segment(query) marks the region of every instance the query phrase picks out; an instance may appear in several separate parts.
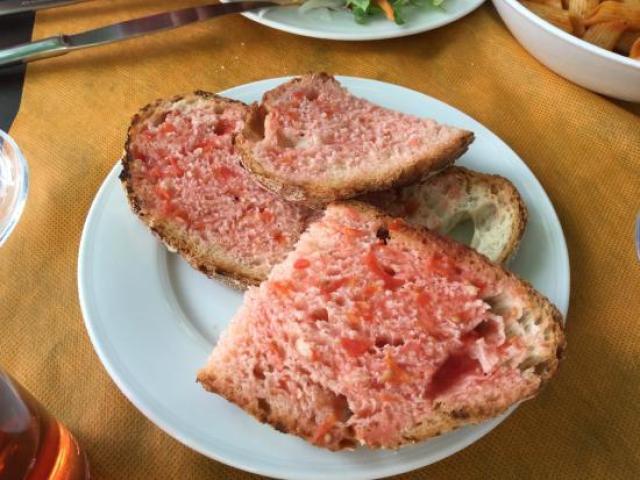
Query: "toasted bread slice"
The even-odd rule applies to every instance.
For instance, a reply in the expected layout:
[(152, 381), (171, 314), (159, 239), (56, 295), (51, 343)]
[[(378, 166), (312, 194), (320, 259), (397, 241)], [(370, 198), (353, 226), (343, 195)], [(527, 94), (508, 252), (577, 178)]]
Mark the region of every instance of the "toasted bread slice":
[(288, 203), (257, 184), (240, 164), (240, 159), (233, 145), (233, 136), (242, 128), (247, 109), (245, 104), (205, 92), (196, 92), (192, 94), (154, 102), (143, 109), (133, 118), (128, 134), (120, 177), (133, 210), (170, 249), (177, 252), (195, 268), (212, 277), (217, 277), (236, 287), (258, 283), (265, 278), (273, 265), (284, 258), (307, 225), (311, 210)]
[(244, 166), (267, 188), (277, 193), (287, 200), (317, 206), (339, 199), (351, 198), (370, 191), (377, 191), (415, 182), (447, 166), (464, 153), (473, 139), (473, 134), (468, 131), (439, 124), (432, 120), (404, 114), (381, 107), (352, 95), (331, 76), (321, 73), (294, 79), (266, 93), (260, 106), (252, 106), (245, 126), (237, 140)]
[(518, 191), (512, 183), (504, 177), (476, 172), (462, 167), (452, 166), (421, 182), (400, 188), (368, 195), (363, 199), (385, 210), (390, 215), (403, 217), (409, 221), (446, 235), (463, 222), (471, 220), (473, 224), (473, 235), (469, 243), (472, 248), (498, 263), (505, 263), (514, 255), (524, 233), (527, 221), (527, 209)]
[(394, 448), (496, 416), (515, 403), (533, 396), (554, 375), (565, 344), (559, 311), (531, 286), (469, 248), (427, 230), (418, 229), (360, 202), (330, 204), (321, 219), (312, 224), (285, 260), (274, 268), (265, 282), (247, 292), (243, 305), (223, 334), (197, 379), (206, 389), (219, 394), (280, 431), (293, 433), (321, 447), (337, 450), (362, 444), (374, 448)]

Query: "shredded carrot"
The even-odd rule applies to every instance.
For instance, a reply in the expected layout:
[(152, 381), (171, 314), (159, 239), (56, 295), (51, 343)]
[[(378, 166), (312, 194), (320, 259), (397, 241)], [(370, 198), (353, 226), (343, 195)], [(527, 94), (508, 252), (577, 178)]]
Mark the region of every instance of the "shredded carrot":
[(392, 7), (388, 0), (376, 0), (377, 5), (382, 9), (386, 16), (390, 21), (395, 21), (395, 15)]

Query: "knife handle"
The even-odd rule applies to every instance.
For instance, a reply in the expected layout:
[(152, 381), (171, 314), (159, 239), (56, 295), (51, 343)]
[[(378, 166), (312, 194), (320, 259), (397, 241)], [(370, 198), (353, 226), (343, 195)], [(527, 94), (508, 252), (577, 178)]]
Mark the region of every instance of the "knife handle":
[(5, 15), (16, 14), (26, 12), (34, 12), (40, 10), (64, 6), (75, 3), (79, 3), (86, 0), (10, 0), (6, 1), (0, 1), (0, 15)]
[(68, 52), (70, 47), (64, 35), (57, 35), (32, 42), (26, 43), (0, 50), (0, 66), (5, 66), (29, 62), (35, 60), (62, 55)]

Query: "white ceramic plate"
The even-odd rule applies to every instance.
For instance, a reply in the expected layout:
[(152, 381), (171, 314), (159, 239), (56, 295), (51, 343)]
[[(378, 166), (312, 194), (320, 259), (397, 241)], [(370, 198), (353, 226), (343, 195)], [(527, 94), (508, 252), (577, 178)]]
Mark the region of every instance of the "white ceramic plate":
[[(192, 269), (176, 255), (168, 252), (130, 211), (117, 178), (120, 168), (117, 164), (100, 188), (88, 215), (80, 244), (78, 281), (81, 307), (91, 340), (106, 369), (127, 398), (154, 423), (178, 440), (205, 455), (241, 469), (274, 477), (303, 479), (378, 478), (404, 472), (430, 464), (457, 452), (480, 438), (500, 423), (506, 415), (472, 427), (468, 427), (396, 452), (366, 450), (334, 453), (317, 448), (293, 436), (282, 434), (254, 419), (220, 397), (205, 392), (195, 381), (196, 372), (203, 365), (216, 340), (240, 304), (242, 295)], [(529, 209), (529, 224), (513, 269), (551, 299), (566, 315), (569, 296), (569, 267), (565, 239), (554, 209), (542, 187), (528, 168), (507, 145), (476, 121), (444, 103), (409, 89), (376, 81), (341, 76), (340, 81), (354, 93), (384, 106), (412, 114), (432, 117), (440, 121), (475, 131), (476, 139), (460, 163), (478, 170), (499, 173), (511, 179), (520, 191)], [(263, 93), (286, 80), (282, 78), (262, 81), (233, 88), (221, 94), (247, 102), (258, 100)]]
[[(261, 9), (255, 12), (243, 13), (246, 17), (264, 25), (287, 32), (299, 35), (323, 39), (357, 41), (386, 39), (407, 36), (438, 28), (454, 21), (470, 13), (482, 4), (485, 0), (445, 0), (444, 5), (440, 7), (427, 6), (423, 7), (407, 7), (405, 11), (406, 23), (402, 25), (397, 25), (381, 16), (370, 19), (365, 25), (356, 23), (352, 14), (348, 11), (329, 11), (324, 9), (301, 13), (297, 7), (278, 7)], [(221, 0), (227, 2), (233, 0)]]

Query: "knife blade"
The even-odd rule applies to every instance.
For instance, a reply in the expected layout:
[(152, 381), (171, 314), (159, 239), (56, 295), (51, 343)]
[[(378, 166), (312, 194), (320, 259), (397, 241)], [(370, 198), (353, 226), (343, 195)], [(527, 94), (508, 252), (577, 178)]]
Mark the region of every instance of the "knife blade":
[(56, 7), (83, 2), (89, 0), (2, 0), (0, 3), (0, 16), (4, 15), (27, 12)]
[(242, 1), (207, 5), (176, 10), (138, 18), (71, 35), (62, 34), (0, 50), (0, 66), (4, 66), (62, 55), (75, 50), (97, 46), (124, 40), (179, 27), (219, 16), (267, 7), (289, 5), (294, 4), (295, 0), (290, 2), (289, 0), (263, 1), (248, 0)]

